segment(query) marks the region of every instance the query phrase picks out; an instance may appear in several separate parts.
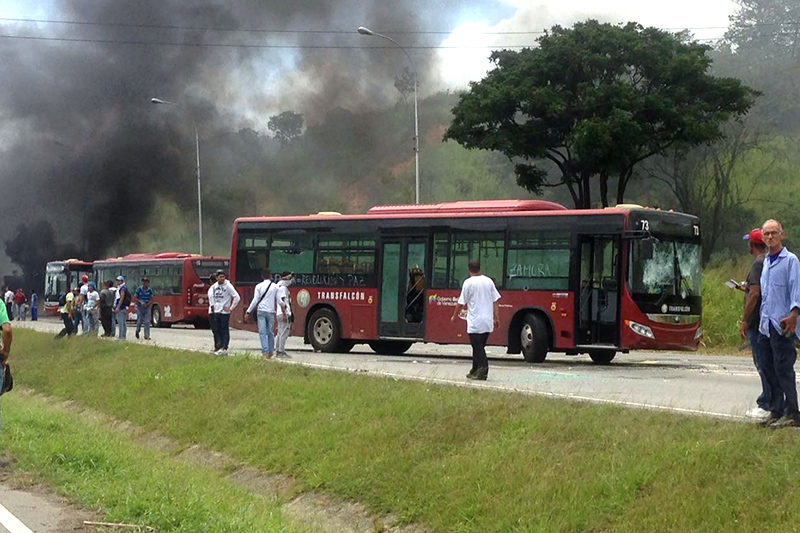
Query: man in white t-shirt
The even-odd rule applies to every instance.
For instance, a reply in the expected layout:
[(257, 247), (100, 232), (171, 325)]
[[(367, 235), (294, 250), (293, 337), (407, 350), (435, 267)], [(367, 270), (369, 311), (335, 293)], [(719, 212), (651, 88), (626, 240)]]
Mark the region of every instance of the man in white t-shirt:
[(226, 273), (222, 270), (217, 270), (216, 275), (217, 282), (209, 288), (210, 307), (213, 311), (220, 345), (220, 349), (215, 353), (218, 355), (226, 355), (229, 347), (230, 335), (229, 323), (231, 311), (236, 307), (240, 300), (240, 296), (231, 283), (227, 281)]
[(495, 328), (499, 327), (499, 306), (498, 302), (501, 297), (495, 286), (494, 282), (488, 277), (481, 274), (480, 263), (478, 259), (471, 259), (468, 264), (469, 276), (464, 282), (451, 322), (455, 321), (466, 306), (467, 312), (467, 330), (473, 350), (473, 365), (466, 379), (481, 380), (486, 380), (488, 376), (488, 361), (485, 349), (489, 335)]
[(275, 334), (274, 329), (275, 325), (278, 290), (278, 285), (271, 280), (271, 273), (269, 269), (262, 270), (262, 282), (256, 285), (253, 298), (248, 307), (245, 313), (245, 320), (247, 323), (250, 319), (250, 314), (255, 310), (262, 350), (262, 356), (266, 359), (271, 359), (275, 354)]
[(278, 332), (276, 338), (276, 358), (290, 358), (285, 349), (286, 343), (290, 334), (292, 319), (292, 314), (291, 297), (289, 287), (291, 285), (293, 274), (288, 271), (284, 271), (278, 284), (278, 289), (276, 315), (278, 326)]

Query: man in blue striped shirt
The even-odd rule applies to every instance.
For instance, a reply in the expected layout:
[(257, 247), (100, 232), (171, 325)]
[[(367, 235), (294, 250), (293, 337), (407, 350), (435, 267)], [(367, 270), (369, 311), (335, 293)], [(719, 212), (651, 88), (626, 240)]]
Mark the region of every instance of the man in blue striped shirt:
[(141, 279), (141, 285), (136, 290), (134, 294), (134, 299), (137, 309), (137, 320), (135, 334), (135, 338), (139, 338), (142, 325), (144, 325), (144, 330), (145, 340), (150, 340), (150, 321), (153, 292), (149, 285), (149, 280), (146, 276)]
[(800, 427), (800, 416), (794, 366), (797, 358), (794, 339), (798, 338), (797, 319), (800, 312), (800, 262), (795, 254), (791, 253), (781, 243), (786, 234), (778, 221), (769, 220), (764, 223), (762, 230), (763, 239), (768, 248), (760, 281), (762, 298), (759, 327), (759, 347), (764, 367), (764, 373), (771, 389), (770, 414), (763, 424), (776, 428), (787, 427)]

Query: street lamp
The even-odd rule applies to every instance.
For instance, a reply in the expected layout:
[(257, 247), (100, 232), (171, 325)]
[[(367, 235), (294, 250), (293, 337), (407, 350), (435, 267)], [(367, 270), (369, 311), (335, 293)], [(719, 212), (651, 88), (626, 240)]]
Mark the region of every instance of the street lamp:
[(199, 137), (196, 123), (189, 112), (184, 107), (179, 104), (153, 97), (150, 101), (155, 104), (171, 105), (177, 107), (185, 112), (193, 124), (195, 132), (196, 148), (196, 168), (197, 186), (198, 208), (199, 243), (199, 251), (200, 255), (203, 255), (203, 236), (202, 213), (201, 188), (200, 167), (199, 141)]
[(359, 34), (367, 36), (373, 36), (382, 38), (389, 41), (398, 47), (404, 52), (411, 64), (414, 74), (414, 126), (415, 130), (414, 137), (415, 142), (414, 146), (415, 158), (415, 203), (419, 205), (420, 199), (419, 170), (419, 142), (418, 119), (418, 104), (417, 97), (418, 75), (414, 62), (407, 50), (401, 44), (389, 37), (373, 31), (361, 25), (357, 30)]

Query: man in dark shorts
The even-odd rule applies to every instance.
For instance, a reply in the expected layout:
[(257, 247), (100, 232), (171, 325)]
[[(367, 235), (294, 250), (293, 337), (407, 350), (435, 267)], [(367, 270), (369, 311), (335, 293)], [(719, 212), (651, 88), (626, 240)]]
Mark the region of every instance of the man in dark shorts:
[(761, 301), (760, 280), (767, 248), (763, 240), (761, 228), (756, 228), (743, 237), (748, 243), (749, 253), (754, 259), (743, 286), (745, 293), (745, 301), (743, 317), (740, 323), (740, 336), (747, 339), (751, 347), (754, 363), (761, 381), (762, 391), (756, 401), (756, 406), (746, 414), (754, 418), (763, 419), (770, 415), (770, 403), (771, 393), (768, 381), (762, 369), (759, 353), (759, 326)]

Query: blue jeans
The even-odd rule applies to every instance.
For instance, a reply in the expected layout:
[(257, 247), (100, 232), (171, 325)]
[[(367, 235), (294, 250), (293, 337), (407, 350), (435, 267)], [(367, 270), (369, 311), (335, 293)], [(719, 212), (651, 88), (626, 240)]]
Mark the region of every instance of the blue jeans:
[(127, 327), (126, 323), (127, 313), (127, 309), (122, 309), (116, 312), (116, 318), (118, 326), (119, 332), (119, 339), (126, 339), (126, 335)]
[(226, 350), (228, 349), (230, 338), (230, 330), (229, 328), (230, 314), (222, 313), (215, 313), (214, 315), (220, 347), (219, 345), (219, 349)]
[(88, 308), (84, 306), (81, 310), (81, 322), (82, 330), (84, 334), (88, 333), (90, 329), (89, 314)]
[(759, 375), (762, 387), (762, 391), (756, 400), (757, 406), (765, 410), (769, 410), (771, 394), (769, 384), (762, 368), (761, 356), (759, 354), (759, 340), (760, 334), (756, 328), (755, 330), (747, 329), (746, 333), (753, 355), (753, 361)]
[(276, 313), (263, 313), (259, 310), (257, 313), (258, 327), (262, 350), (262, 354), (274, 353), (275, 347), (275, 338), (274, 329), (276, 317)]
[(142, 325), (144, 325), (144, 331), (145, 339), (150, 339), (151, 309), (148, 305), (147, 307), (137, 305), (137, 311), (136, 334), (140, 332)]
[(73, 319), (73, 330), (76, 335), (78, 332), (79, 326), (82, 326), (83, 323), (82, 318), (82, 309), (80, 310), (75, 310), (73, 314), (72, 321)]
[(794, 417), (800, 417), (798, 410), (798, 400), (794, 365), (797, 358), (794, 335), (787, 337), (777, 330), (770, 323), (769, 336), (759, 335), (759, 353), (764, 373), (771, 391), (770, 411), (777, 415), (784, 415)]

